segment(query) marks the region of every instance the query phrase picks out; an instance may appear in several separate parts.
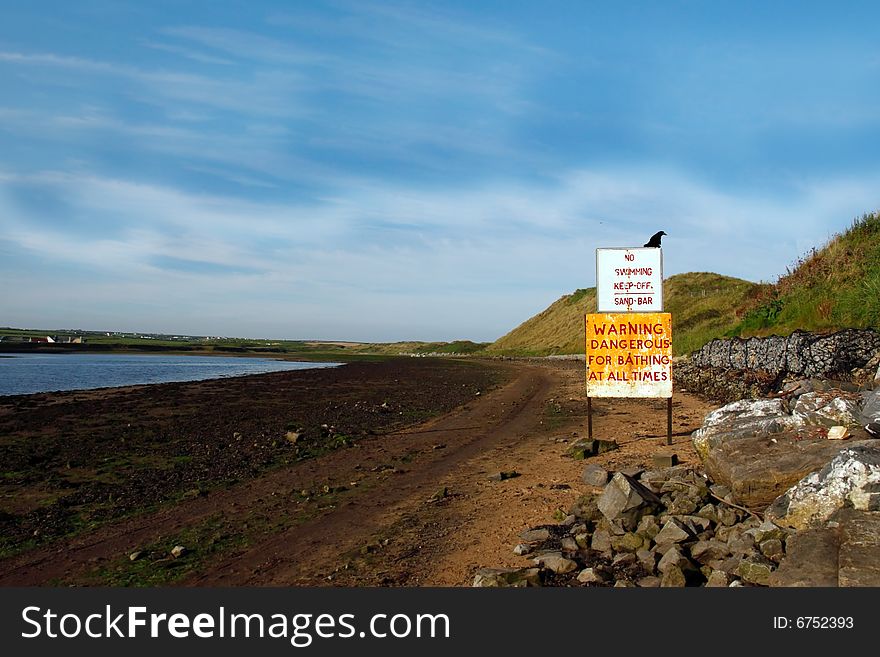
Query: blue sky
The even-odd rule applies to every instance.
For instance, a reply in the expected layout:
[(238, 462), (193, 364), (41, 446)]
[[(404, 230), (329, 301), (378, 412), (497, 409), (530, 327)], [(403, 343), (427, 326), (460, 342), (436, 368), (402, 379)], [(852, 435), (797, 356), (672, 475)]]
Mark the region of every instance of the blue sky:
[(870, 3), (746, 2), (216, 2), (0, 2), (0, 325), (155, 331), (255, 337), (375, 340), (467, 338), (492, 341), (568, 291), (594, 285), (594, 248), (639, 245), (663, 228), (665, 274), (709, 270), (753, 280), (773, 280), (801, 254), (847, 226), (855, 216), (880, 208), (880, 52), (876, 35), (880, 11)]

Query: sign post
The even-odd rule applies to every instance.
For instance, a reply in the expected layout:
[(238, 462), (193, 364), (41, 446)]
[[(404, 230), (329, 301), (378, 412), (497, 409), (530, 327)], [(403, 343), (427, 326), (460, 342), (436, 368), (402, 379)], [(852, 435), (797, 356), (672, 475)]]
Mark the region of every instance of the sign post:
[(592, 397), (667, 398), (667, 445), (672, 445), (672, 347), (671, 314), (663, 312), (662, 278), (662, 253), (660, 248), (597, 249), (597, 303), (599, 313), (585, 315), (588, 434), (592, 439)]

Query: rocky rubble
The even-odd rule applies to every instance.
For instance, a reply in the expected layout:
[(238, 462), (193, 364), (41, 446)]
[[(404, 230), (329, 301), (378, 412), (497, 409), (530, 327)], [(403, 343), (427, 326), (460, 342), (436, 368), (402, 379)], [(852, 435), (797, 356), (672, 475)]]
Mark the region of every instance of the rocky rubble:
[(636, 478), (617, 471), (602, 491), (581, 496), (562, 524), (537, 527), (522, 532), (515, 552), (530, 561), (521, 569), (481, 569), (476, 575), (473, 586), (618, 586), (665, 587), (765, 585), (785, 554), (785, 547), (790, 531), (734, 505), (731, 491), (723, 486), (711, 484), (705, 477), (687, 466), (677, 466), (663, 470), (643, 472)]

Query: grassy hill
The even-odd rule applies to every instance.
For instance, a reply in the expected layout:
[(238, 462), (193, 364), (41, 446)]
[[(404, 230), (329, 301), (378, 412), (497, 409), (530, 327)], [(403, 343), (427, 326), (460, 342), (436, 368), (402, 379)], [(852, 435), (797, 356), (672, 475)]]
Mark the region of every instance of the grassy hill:
[[(665, 309), (673, 314), (673, 349), (676, 354), (690, 353), (715, 337), (779, 334), (786, 335), (796, 330), (829, 331), (845, 328), (880, 328), (880, 213), (876, 212), (857, 218), (848, 229), (834, 237), (824, 246), (813, 250), (793, 266), (774, 284), (758, 284), (713, 273), (690, 273), (673, 276), (664, 282)], [(596, 290), (589, 287), (564, 296), (548, 307), (487, 347), (486, 352), (492, 354), (533, 355), (584, 353), (583, 314), (596, 311)]]
[[(736, 312), (761, 294), (763, 286), (743, 280), (711, 273), (687, 273), (671, 277), (664, 282), (665, 307), (673, 316), (673, 346), (675, 353), (687, 353), (728, 330), (741, 319)], [(584, 314), (596, 311), (596, 288), (587, 288), (562, 297), (546, 309), (487, 347), (486, 353), (517, 355), (536, 355), (584, 353)]]
[(847, 230), (835, 236), (824, 246), (813, 250), (786, 272), (775, 285), (765, 287), (739, 323), (730, 330), (733, 335), (748, 335), (789, 334), (795, 330), (828, 331), (844, 328), (880, 328), (880, 213), (876, 212), (857, 218)]

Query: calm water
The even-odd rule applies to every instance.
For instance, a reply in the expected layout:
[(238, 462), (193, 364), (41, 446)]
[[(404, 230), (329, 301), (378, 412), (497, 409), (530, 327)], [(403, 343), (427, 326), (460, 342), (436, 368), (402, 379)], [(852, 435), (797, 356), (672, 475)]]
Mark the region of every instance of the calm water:
[(283, 361), (263, 358), (163, 355), (77, 354), (4, 354), (0, 358), (0, 395), (30, 394), (40, 392), (86, 389), (221, 378), (280, 371), (332, 367), (340, 364)]

